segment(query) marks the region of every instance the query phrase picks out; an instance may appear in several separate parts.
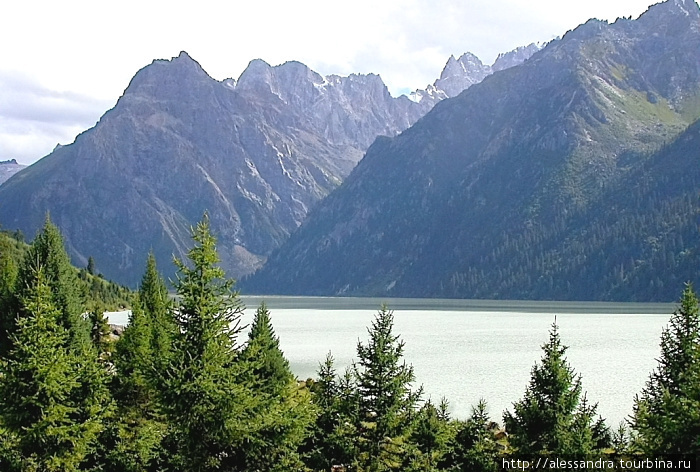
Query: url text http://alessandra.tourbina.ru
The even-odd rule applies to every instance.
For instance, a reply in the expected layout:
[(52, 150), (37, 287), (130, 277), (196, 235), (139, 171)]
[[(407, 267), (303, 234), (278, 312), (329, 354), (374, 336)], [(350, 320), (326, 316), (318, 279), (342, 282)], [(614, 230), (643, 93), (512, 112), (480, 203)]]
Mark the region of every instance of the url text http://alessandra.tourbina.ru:
[(503, 471), (533, 471), (540, 470), (544, 471), (565, 470), (623, 470), (628, 472), (635, 471), (657, 470), (670, 471), (696, 471), (698, 463), (696, 457), (689, 455), (677, 455), (660, 458), (633, 456), (606, 456), (594, 458), (567, 458), (543, 456), (539, 457), (530, 457), (526, 459), (518, 459), (511, 457), (501, 459), (499, 465)]

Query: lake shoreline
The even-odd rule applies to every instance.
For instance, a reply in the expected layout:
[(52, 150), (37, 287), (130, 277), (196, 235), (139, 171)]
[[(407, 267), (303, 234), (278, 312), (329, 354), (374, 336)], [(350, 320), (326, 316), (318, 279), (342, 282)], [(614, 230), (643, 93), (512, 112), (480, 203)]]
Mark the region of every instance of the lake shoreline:
[(385, 304), (389, 309), (402, 311), (407, 310), (457, 311), (474, 312), (513, 312), (536, 313), (560, 313), (583, 314), (589, 313), (640, 314), (670, 314), (677, 308), (677, 303), (608, 302), (604, 301), (541, 301), (519, 300), (451, 299), (411, 298), (369, 297), (331, 297), (309, 296), (266, 295), (241, 295), (241, 299), (247, 308), (255, 308), (264, 301), (269, 309), (360, 310), (366, 309), (375, 311)]

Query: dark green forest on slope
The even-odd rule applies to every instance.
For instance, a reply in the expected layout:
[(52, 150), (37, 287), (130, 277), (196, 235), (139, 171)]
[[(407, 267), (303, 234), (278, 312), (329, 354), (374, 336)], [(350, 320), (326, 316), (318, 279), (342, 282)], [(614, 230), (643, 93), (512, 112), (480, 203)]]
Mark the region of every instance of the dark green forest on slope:
[[(607, 460), (641, 460), (667, 453), (700, 455), (700, 316), (697, 297), (689, 284), (661, 337), (659, 363), (635, 401), (629, 424), (611, 429), (597, 413), (597, 403), (585, 395), (585, 381), (566, 360), (567, 347), (555, 321), (521, 398), (498, 419), (488, 416), (486, 399), (474, 406), (468, 419), (451, 419), (446, 398), (437, 405), (423, 398), (411, 367), (403, 358), (404, 343), (394, 329), (393, 311), (381, 306), (367, 330), (367, 339), (357, 343), (357, 361), (344, 372), (337, 372), (331, 352), (320, 363), (316, 379), (296, 380), (279, 346), (269, 309), (263, 304), (257, 308), (247, 339), (242, 339), (240, 321), (243, 307), (233, 282), (220, 267), (216, 243), (206, 216), (192, 231), (193, 245), (186, 260), (177, 260), (176, 299), (170, 298), (153, 254), (148, 257), (138, 292), (127, 297), (133, 310), (129, 324), (117, 341), (105, 330), (101, 310), (87, 317), (88, 307), (104, 304), (70, 265), (59, 230), (48, 220), (31, 245), (22, 244), (20, 235), (3, 234), (0, 240), (0, 315), (0, 471), (181, 471), (494, 471), (507, 469), (506, 461), (546, 457), (580, 461), (595, 457)], [(576, 462), (576, 468), (595, 469), (592, 462)]]
[(496, 270), (478, 269), (454, 272), (449, 281), (441, 284), (438, 292), (448, 297), (463, 293), (474, 293), (477, 298), (494, 293), (508, 294), (515, 299), (522, 298), (545, 299), (556, 293), (558, 298), (574, 300), (601, 299), (633, 301), (672, 300), (678, 287), (688, 280), (700, 285), (697, 268), (700, 264), (700, 193), (700, 122), (695, 122), (682, 134), (659, 151), (645, 155), (630, 155), (618, 164), (628, 174), (623, 185), (612, 185), (608, 188), (602, 187), (593, 201), (583, 209), (573, 208), (550, 224), (534, 223), (524, 230), (492, 235), (494, 239), (482, 242), (488, 247), (496, 246), (497, 250), (483, 252), (477, 267), (500, 267)]

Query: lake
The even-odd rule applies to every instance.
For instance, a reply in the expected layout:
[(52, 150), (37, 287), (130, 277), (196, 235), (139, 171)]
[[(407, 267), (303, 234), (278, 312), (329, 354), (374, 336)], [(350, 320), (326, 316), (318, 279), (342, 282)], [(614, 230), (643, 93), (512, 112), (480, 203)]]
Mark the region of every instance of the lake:
[[(612, 428), (631, 414), (635, 394), (639, 393), (656, 365), (662, 328), (667, 325), (675, 304), (602, 303), (598, 302), (539, 302), (517, 301), (294, 297), (242, 297), (247, 309), (243, 318), (244, 324), (250, 324), (256, 307), (264, 300), (270, 309), (274, 328), (293, 371), (301, 379), (315, 377), (319, 364), (330, 350), (335, 359), (339, 374), (356, 359), (357, 341), (367, 341), (367, 329), (381, 304), (385, 302), (394, 312), (395, 322), (394, 331), (405, 343), (405, 361), (413, 365), (418, 385), (422, 384), (427, 397), (438, 403), (443, 396), (448, 400), (453, 417), (466, 418), (481, 397), (487, 401), (492, 420), (502, 423), (502, 412), (522, 397), (529, 382), (531, 367), (542, 358), (541, 345), (548, 340), (549, 330), (556, 317), (562, 343), (568, 346), (567, 359), (577, 374), (581, 374), (583, 388), (591, 402), (599, 402), (599, 412)], [(124, 313), (110, 316), (112, 323), (126, 322)]]
[[(264, 299), (270, 309), (274, 328), (280, 339), (280, 344), (296, 375), (301, 378), (315, 377), (319, 364), (331, 350), (339, 374), (356, 359), (356, 342), (368, 340), (367, 329), (383, 300), (394, 310), (395, 331), (405, 342), (405, 360), (414, 367), (417, 383), (423, 385), (426, 397), (438, 403), (443, 396), (449, 401), (452, 416), (465, 419), (481, 397), (488, 402), (491, 418), (501, 424), (503, 411), (522, 398), (529, 381), (532, 366), (542, 358), (541, 345), (547, 342), (550, 328), (556, 317), (562, 342), (569, 347), (566, 355), (575, 372), (581, 374), (583, 387), (590, 401), (599, 403), (599, 412), (613, 427), (632, 413), (634, 395), (641, 391), (658, 358), (660, 335), (676, 306), (672, 304), (657, 304), (456, 300), (269, 297)], [(244, 321), (248, 324), (263, 297), (244, 297), (247, 309)]]

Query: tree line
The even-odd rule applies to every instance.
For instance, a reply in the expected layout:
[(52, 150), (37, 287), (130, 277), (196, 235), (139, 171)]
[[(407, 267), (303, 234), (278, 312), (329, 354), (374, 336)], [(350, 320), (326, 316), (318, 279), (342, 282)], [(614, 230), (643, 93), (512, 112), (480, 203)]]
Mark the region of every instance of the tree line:
[(502, 459), (550, 455), (580, 459), (596, 454), (620, 457), (653, 456), (671, 453), (700, 454), (700, 317), (697, 297), (690, 286), (685, 287), (679, 306), (661, 336), (659, 364), (636, 399), (628, 423), (612, 430), (597, 413), (597, 404), (587, 399), (581, 378), (569, 364), (556, 322), (552, 325), (539, 362), (533, 366), (523, 397), (503, 414), (501, 425), (489, 416), (486, 401), (478, 402), (467, 419), (450, 418), (448, 401), (424, 400), (411, 366), (403, 359), (404, 342), (393, 330), (393, 311), (381, 306), (368, 329), (368, 339), (357, 343), (357, 360), (343, 372), (337, 372), (331, 352), (320, 364), (316, 378), (300, 381), (293, 374), (279, 346), (267, 306), (259, 305), (247, 336), (242, 335), (241, 316), (244, 308), (234, 285), (221, 268), (207, 216), (192, 231), (193, 245), (186, 260), (176, 260), (175, 299), (170, 297), (151, 253), (139, 289), (130, 299), (132, 309), (129, 324), (118, 339), (114, 339), (90, 290), (81, 289), (80, 273), (71, 266), (59, 230), (49, 220), (28, 248), (5, 242), (0, 253), (0, 471), (202, 472), (207, 471), (499, 471)]

